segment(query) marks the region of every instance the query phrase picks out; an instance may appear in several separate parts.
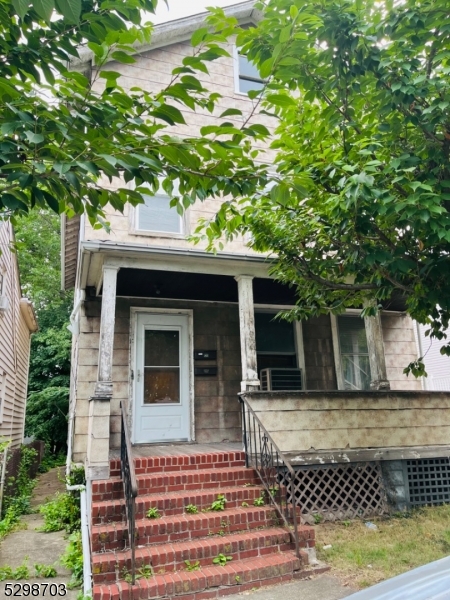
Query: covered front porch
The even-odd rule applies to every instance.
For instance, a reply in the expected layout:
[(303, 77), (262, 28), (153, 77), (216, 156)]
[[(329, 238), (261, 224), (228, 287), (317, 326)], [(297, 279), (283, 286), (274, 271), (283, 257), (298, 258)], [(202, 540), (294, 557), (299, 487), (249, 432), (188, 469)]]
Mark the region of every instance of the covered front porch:
[[(147, 444), (241, 443), (242, 423), (237, 394), (262, 389), (269, 399), (281, 380), (282, 389), (294, 389), (305, 396), (315, 390), (325, 402), (329, 393), (356, 387), (386, 389), (412, 385), (400, 374), (399, 362), (415, 359), (415, 342), (408, 318), (392, 310), (382, 316), (360, 319), (356, 313), (340, 318), (325, 316), (303, 322), (290, 323), (273, 319), (279, 310), (295, 305), (293, 290), (270, 280), (264, 260), (241, 257), (214, 257), (210, 255), (172, 255), (165, 250), (148, 256), (136, 255), (124, 256), (123, 248), (113, 249), (101, 247), (81, 261), (81, 283), (86, 291), (82, 304), (78, 349), (79, 353), (76, 396), (75, 439), (72, 457), (76, 461), (86, 456), (90, 479), (103, 479), (109, 468), (110, 453), (120, 446), (121, 417), (120, 404), (124, 404), (132, 443), (141, 449)], [(311, 438), (308, 425), (298, 432), (303, 441)]]

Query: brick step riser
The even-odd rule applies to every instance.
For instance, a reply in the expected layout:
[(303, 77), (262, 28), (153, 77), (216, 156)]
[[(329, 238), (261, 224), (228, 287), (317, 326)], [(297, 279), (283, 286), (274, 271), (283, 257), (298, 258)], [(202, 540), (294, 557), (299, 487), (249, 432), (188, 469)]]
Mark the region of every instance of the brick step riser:
[[(253, 530), (257, 528), (279, 527), (279, 519), (271, 512), (261, 512), (253, 514), (251, 519), (246, 518), (245, 514), (237, 515), (233, 518), (229, 517), (226, 526), (222, 525), (220, 516), (206, 524), (193, 522), (169, 524), (165, 527), (160, 527), (156, 521), (143, 525), (141, 521), (137, 526), (136, 545), (147, 545), (192, 540), (196, 540), (217, 534), (221, 531), (229, 533)], [(116, 528), (96, 534), (95, 530), (91, 535), (91, 542), (92, 552), (101, 552), (113, 550), (122, 550), (127, 547), (128, 537), (128, 530), (120, 524)], [(222, 520), (227, 519), (227, 515), (223, 514)]]
[[(134, 459), (134, 463), (136, 474), (143, 473), (166, 472), (173, 471), (218, 468), (245, 467), (245, 454), (242, 452), (232, 452), (230, 453), (205, 454), (178, 456), (158, 457), (140, 457)], [(120, 459), (115, 459), (110, 461), (110, 477), (120, 477)]]
[(152, 600), (158, 598), (177, 598), (177, 600), (206, 600), (210, 598), (219, 598), (225, 595), (242, 592), (257, 587), (288, 581), (294, 579), (294, 572), (300, 568), (300, 561), (294, 558), (279, 564), (264, 566), (255, 565), (252, 569), (245, 569), (238, 566), (231, 570), (224, 568), (221, 573), (206, 569), (202, 571), (191, 573), (177, 573), (171, 574), (170, 579), (160, 576), (139, 580), (135, 586), (131, 586), (122, 582), (117, 585), (104, 586), (96, 585), (93, 590), (93, 600), (117, 600), (131, 600), (138, 598), (145, 600)]
[[(151, 495), (143, 499), (137, 498), (136, 503), (136, 519), (141, 519), (145, 517), (148, 510), (152, 507), (156, 508), (160, 512), (162, 516), (169, 516), (186, 514), (186, 505), (192, 505), (196, 506), (199, 512), (206, 511), (217, 498), (219, 491), (187, 494), (183, 497), (175, 498), (172, 496)], [(97, 525), (115, 522), (123, 522), (125, 519), (125, 505), (116, 501), (111, 502), (116, 502), (99, 507), (94, 505), (92, 511), (92, 524)], [(255, 485), (251, 487), (243, 487), (234, 489), (225, 493), (227, 509), (240, 508), (244, 502), (252, 506), (255, 499), (260, 497), (264, 488)]]
[[(142, 495), (166, 493), (184, 491), (196, 491), (235, 486), (255, 485), (261, 482), (252, 469), (241, 469), (223, 474), (219, 471), (211, 473), (201, 473), (196, 471), (186, 474), (175, 474), (141, 476), (137, 477), (138, 494)], [(121, 480), (110, 480), (106, 482), (94, 482), (92, 488), (92, 498), (93, 502), (101, 501), (123, 499), (123, 484)]]
[[(161, 574), (166, 572), (183, 571), (187, 572), (185, 561), (192, 563), (199, 562), (201, 568), (214, 566), (213, 559), (220, 553), (233, 557), (233, 561), (238, 561), (250, 558), (258, 558), (272, 554), (276, 554), (295, 550), (295, 545), (290, 541), (289, 534), (286, 534), (286, 539), (269, 545), (263, 544), (259, 546), (250, 548), (233, 548), (234, 544), (218, 543), (214, 546), (203, 549), (195, 548), (182, 552), (172, 552), (161, 555), (156, 552), (151, 552), (146, 556), (141, 556), (138, 548), (136, 555), (136, 570), (145, 565), (151, 565), (155, 574)], [(131, 569), (131, 559), (120, 559), (116, 562), (112, 560), (101, 564), (102, 573), (96, 573), (94, 566), (93, 583), (111, 583), (121, 576), (124, 568), (129, 573)]]

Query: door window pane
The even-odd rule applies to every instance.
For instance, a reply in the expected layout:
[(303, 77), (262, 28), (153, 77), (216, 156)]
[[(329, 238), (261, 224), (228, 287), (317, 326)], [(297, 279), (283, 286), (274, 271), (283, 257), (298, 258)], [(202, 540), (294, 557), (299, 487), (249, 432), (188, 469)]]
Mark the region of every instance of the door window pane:
[(180, 377), (179, 368), (154, 368), (146, 367), (144, 379), (144, 404), (180, 404)]
[(343, 376), (345, 389), (352, 390), (357, 390), (370, 389), (371, 378), (366, 334), (364, 320), (356, 316), (338, 316), (339, 339)]
[(180, 339), (180, 334), (178, 330), (145, 330), (145, 354), (144, 377), (144, 404), (175, 403), (180, 403), (180, 352), (179, 347)]
[(179, 366), (179, 330), (145, 330), (145, 367), (166, 366)]

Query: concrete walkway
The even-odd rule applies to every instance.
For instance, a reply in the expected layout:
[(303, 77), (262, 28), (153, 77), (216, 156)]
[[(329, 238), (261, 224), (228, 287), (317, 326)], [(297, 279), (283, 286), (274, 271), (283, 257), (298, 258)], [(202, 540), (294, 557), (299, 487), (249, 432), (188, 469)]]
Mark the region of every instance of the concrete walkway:
[[(72, 573), (60, 564), (59, 559), (64, 552), (68, 542), (63, 531), (59, 532), (47, 533), (36, 531), (45, 522), (39, 513), (22, 516), (19, 528), (8, 535), (0, 544), (0, 566), (8, 565), (14, 569), (21, 565), (26, 558), (30, 574), (30, 578), (26, 580), (0, 582), (0, 599), (6, 598), (5, 589), (5, 583), (22, 584), (33, 584), (42, 583), (67, 585)], [(65, 492), (65, 484), (58, 479), (58, 469), (54, 469), (39, 476), (30, 505), (35, 509), (41, 504), (53, 497), (57, 491)], [(35, 571), (34, 564), (53, 565), (59, 575), (55, 578), (34, 578)], [(67, 590), (67, 594), (63, 597), (67, 600), (76, 600), (79, 590)], [(34, 597), (41, 598), (50, 598), (49, 588), (44, 594), (41, 587), (41, 595)], [(26, 595), (22, 592), (22, 596)]]
[(245, 600), (247, 596), (252, 600), (339, 600), (348, 596), (355, 592), (356, 590), (343, 586), (338, 579), (327, 574), (310, 578), (268, 588), (259, 589), (241, 594), (226, 596), (226, 600)]

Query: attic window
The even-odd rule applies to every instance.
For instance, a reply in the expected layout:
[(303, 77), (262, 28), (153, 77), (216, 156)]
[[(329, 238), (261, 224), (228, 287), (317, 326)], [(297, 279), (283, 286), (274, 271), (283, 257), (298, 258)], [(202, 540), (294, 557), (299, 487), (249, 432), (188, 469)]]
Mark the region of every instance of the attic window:
[(261, 78), (258, 69), (249, 61), (245, 55), (237, 54), (237, 60), (238, 80), (237, 91), (243, 93), (247, 93), (254, 90), (259, 91), (263, 89), (265, 84), (265, 80)]
[[(144, 198), (145, 203), (138, 205), (136, 212), (136, 221), (135, 226), (137, 231), (143, 231), (155, 234), (170, 235), (180, 235), (184, 233), (184, 220), (178, 213), (176, 207), (170, 207), (171, 198), (163, 189), (161, 185), (158, 191), (154, 196), (145, 195)], [(177, 184), (173, 187), (175, 196), (178, 191)]]

